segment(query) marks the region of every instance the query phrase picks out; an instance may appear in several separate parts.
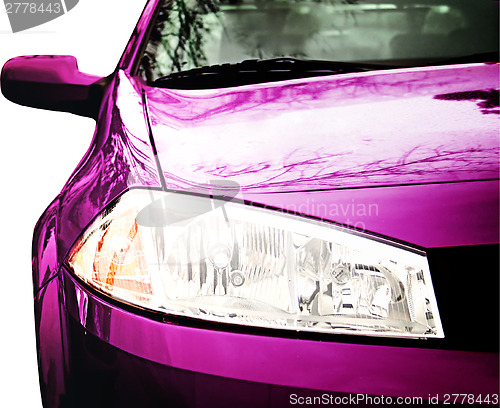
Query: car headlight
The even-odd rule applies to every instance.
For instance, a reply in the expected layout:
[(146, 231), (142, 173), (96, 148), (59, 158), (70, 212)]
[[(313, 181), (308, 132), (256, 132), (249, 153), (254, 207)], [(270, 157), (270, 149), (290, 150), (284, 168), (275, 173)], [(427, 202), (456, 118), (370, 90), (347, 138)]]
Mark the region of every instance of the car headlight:
[(306, 331), (404, 337), (444, 337), (425, 254), (414, 249), (332, 224), (254, 206), (186, 194), (137, 189), (128, 191), (120, 197), (90, 225), (71, 251), (67, 263), (76, 276), (103, 293), (124, 302), (173, 315), (188, 316), (206, 320), (244, 325)]

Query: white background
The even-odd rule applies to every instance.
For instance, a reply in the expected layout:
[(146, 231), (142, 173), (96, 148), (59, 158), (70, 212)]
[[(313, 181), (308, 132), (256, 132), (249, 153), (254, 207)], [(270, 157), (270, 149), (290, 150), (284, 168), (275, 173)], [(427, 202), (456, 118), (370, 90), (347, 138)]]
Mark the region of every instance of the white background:
[[(2, 189), (1, 196), (0, 251), (2, 262), (0, 275), (0, 407), (41, 408), (38, 380), (34, 324), (31, 262), (31, 242), (34, 225), (46, 207), (59, 192), (88, 147), (94, 130), (95, 121), (70, 114), (51, 112), (14, 105), (0, 95), (0, 159)], [(16, 34), (12, 33), (3, 2), (0, 2), (0, 67), (13, 56), (40, 54), (69, 54), (77, 57), (80, 70), (87, 73), (105, 76), (113, 71), (122, 53), (145, 4), (145, 0), (80, 0), (76, 7), (64, 15), (50, 22)]]

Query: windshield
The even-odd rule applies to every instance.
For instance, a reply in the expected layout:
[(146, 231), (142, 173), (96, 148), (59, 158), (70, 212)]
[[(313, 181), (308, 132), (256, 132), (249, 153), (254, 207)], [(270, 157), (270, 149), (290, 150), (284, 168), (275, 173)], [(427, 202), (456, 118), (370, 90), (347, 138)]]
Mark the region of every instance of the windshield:
[(394, 67), (420, 66), (458, 57), (498, 52), (498, 1), (490, 0), (312, 0), (168, 0), (162, 5), (153, 27), (149, 42), (140, 66), (140, 74), (150, 82), (170, 74), (199, 67), (238, 62), (250, 59), (263, 59), (290, 57), (298, 59), (379, 64)]

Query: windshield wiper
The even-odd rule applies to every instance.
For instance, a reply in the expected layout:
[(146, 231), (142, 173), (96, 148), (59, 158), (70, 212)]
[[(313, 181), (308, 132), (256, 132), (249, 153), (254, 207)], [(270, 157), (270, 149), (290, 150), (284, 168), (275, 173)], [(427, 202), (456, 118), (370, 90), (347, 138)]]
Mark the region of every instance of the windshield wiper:
[(368, 71), (380, 69), (386, 69), (397, 68), (392, 66), (351, 62), (343, 62), (316, 60), (308, 60), (289, 57), (280, 57), (271, 59), (253, 60), (246, 60), (239, 63), (207, 66), (169, 74), (154, 81), (151, 85), (155, 86), (176, 89), (205, 89), (231, 87), (257, 83), (278, 81), (290, 79)]

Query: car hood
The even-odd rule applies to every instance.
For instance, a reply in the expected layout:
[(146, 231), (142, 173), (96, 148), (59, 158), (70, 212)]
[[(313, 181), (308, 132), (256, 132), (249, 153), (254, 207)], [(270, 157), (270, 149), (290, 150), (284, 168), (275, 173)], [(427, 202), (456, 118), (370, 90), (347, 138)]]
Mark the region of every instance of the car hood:
[[(498, 242), (498, 183), (499, 169), (498, 110), (498, 84), (499, 72), (497, 64), (471, 64), (464, 65), (380, 71), (301, 79), (214, 90), (179, 90), (145, 87), (147, 110), (160, 166), (168, 188), (208, 192), (212, 179), (230, 180), (240, 186), (240, 198), (358, 227), (423, 246), (436, 246)], [(469, 228), (459, 228), (457, 222), (466, 218)], [(457, 238), (457, 229), (464, 232)]]

